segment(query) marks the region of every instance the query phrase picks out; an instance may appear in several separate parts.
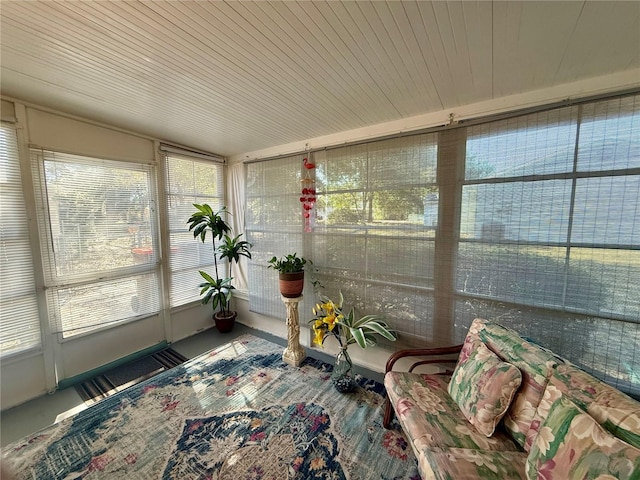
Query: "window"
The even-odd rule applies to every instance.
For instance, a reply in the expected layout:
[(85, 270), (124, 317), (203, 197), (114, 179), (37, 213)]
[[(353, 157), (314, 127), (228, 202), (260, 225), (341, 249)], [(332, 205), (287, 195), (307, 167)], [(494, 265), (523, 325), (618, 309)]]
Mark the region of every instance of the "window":
[(15, 128), (11, 125), (2, 123), (0, 127), (0, 278), (2, 285), (0, 292), (0, 355), (4, 357), (41, 346), (41, 333), (36, 295), (36, 288), (25, 205), (22, 185), (17, 141)]
[(153, 168), (148, 165), (93, 158), (32, 149), (32, 164), (39, 184), (38, 193), (40, 231), (46, 236), (41, 243), (48, 246), (45, 256), (45, 278), (48, 306), (52, 320), (52, 330), (66, 338), (123, 322), (157, 313), (160, 309), (159, 263)]
[(431, 337), (434, 295), (434, 248), (438, 222), (439, 192), (436, 183), (437, 150), (436, 133), (381, 141), (329, 150), (317, 162), (318, 201), (316, 227), (312, 236), (311, 256), (318, 270), (318, 279), (325, 287), (324, 295), (335, 296), (340, 289), (347, 302), (361, 313), (375, 311), (393, 319), (393, 327), (404, 335), (404, 340)]
[(434, 242), (438, 219), (438, 189), (436, 183), (437, 146), (435, 133), (333, 149), (314, 154), (317, 199), (314, 225), (310, 232), (306, 232), (301, 203), (301, 180), (305, 174), (301, 155), (249, 164), (247, 187), (247, 226), (254, 248), (250, 271), (250, 303), (252, 310), (284, 319), (284, 309), (277, 289), (276, 272), (266, 269), (269, 258), (295, 252), (314, 262), (313, 268), (307, 268), (305, 297), (309, 301), (300, 307), (301, 312), (309, 311), (315, 302), (310, 282), (319, 282), (323, 287), (319, 293), (334, 297), (340, 289), (347, 302), (362, 312), (376, 311), (394, 318), (394, 327), (405, 334), (405, 338), (426, 336), (431, 330), (427, 319), (432, 318), (434, 281)]
[[(278, 318), (286, 318), (286, 313), (284, 305), (280, 298), (277, 272), (267, 268), (269, 259), (274, 256), (281, 257), (293, 252), (310, 259), (303, 247), (303, 219), (300, 205), (302, 154), (266, 162), (251, 163), (247, 168), (247, 195), (246, 228), (247, 239), (252, 245), (252, 258), (249, 262), (249, 298), (251, 310)], [(302, 312), (311, 302), (303, 300), (299, 308)], [(305, 282), (309, 281), (309, 275), (305, 275)]]
[[(283, 252), (284, 241), (292, 241), (287, 250), (302, 249), (304, 256), (314, 262), (314, 275), (329, 296), (341, 289), (347, 302), (361, 312), (383, 314), (405, 344), (438, 345), (463, 339), (474, 316), (492, 319), (511, 327), (624, 391), (640, 396), (640, 218), (640, 95), (629, 95), (471, 125), (446, 128), (436, 132), (328, 149), (316, 154), (317, 216), (313, 230), (305, 234), (299, 199), (302, 155), (248, 164), (248, 213), (253, 222), (254, 272), (267, 269), (264, 265), (272, 252)], [(252, 306), (279, 301), (273, 277), (251, 276)], [(303, 319), (311, 317), (309, 309), (300, 311)]]
[(636, 350), (640, 342), (640, 159), (640, 96), (631, 96), (545, 112), (468, 128), (466, 147), (466, 175), (463, 183), (461, 224), (457, 264), (458, 321), (467, 326), (475, 316), (496, 317), (624, 390), (634, 389), (640, 394), (640, 352)]
[[(198, 285), (203, 281), (198, 270), (205, 270), (209, 272), (214, 268), (212, 246), (209, 242), (203, 243), (193, 237), (192, 233), (188, 231), (187, 221), (195, 210), (193, 203), (202, 204), (207, 203), (216, 211), (224, 205), (224, 164), (205, 160), (200, 160), (167, 152), (165, 156), (166, 174), (167, 209), (168, 215), (169, 237), (170, 306), (173, 307), (200, 300)], [(218, 267), (223, 272), (226, 264), (222, 262)]]

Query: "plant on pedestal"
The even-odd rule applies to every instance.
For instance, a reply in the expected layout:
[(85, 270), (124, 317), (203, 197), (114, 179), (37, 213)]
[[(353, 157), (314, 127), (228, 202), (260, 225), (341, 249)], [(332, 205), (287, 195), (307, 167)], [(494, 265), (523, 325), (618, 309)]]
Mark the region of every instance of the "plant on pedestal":
[[(248, 242), (241, 239), (242, 233), (234, 237), (230, 236), (231, 228), (224, 218), (229, 213), (224, 205), (216, 212), (207, 204), (192, 204), (198, 210), (193, 213), (187, 222), (189, 226), (189, 231), (193, 231), (194, 239), (199, 237), (204, 244), (208, 233), (211, 232), (215, 273), (215, 277), (203, 271), (198, 271), (205, 281), (199, 285), (203, 304), (212, 303), (213, 317), (219, 332), (229, 332), (233, 327), (238, 312), (229, 310), (232, 292), (235, 288), (232, 284), (232, 265), (239, 262), (241, 256), (251, 258), (250, 249), (252, 245)], [(228, 273), (225, 278), (221, 278), (218, 271), (218, 260), (224, 260), (228, 261)]]
[(297, 253), (293, 253), (279, 259), (275, 256), (268, 261), (269, 264), (268, 268), (276, 269), (279, 273), (279, 286), (281, 295), (288, 298), (294, 298), (299, 297), (302, 293), (304, 285), (304, 267), (307, 262), (306, 259), (297, 256)]

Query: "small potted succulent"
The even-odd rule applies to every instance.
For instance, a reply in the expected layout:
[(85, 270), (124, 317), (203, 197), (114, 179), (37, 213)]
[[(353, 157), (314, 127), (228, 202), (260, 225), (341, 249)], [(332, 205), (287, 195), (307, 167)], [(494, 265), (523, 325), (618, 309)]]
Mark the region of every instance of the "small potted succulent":
[(287, 298), (294, 298), (299, 297), (302, 293), (304, 285), (304, 267), (307, 262), (306, 259), (297, 256), (297, 253), (293, 253), (279, 259), (275, 256), (268, 261), (269, 265), (268, 268), (276, 269), (279, 273), (279, 286), (281, 295)]
[[(197, 211), (188, 219), (189, 230), (193, 231), (194, 239), (199, 237), (204, 244), (208, 232), (211, 233), (215, 271), (215, 277), (203, 271), (198, 271), (205, 281), (199, 285), (203, 305), (211, 302), (214, 311), (213, 318), (217, 328), (222, 334), (231, 331), (235, 323), (237, 312), (230, 310), (230, 303), (232, 292), (235, 288), (232, 284), (232, 265), (239, 262), (241, 255), (251, 259), (250, 249), (252, 245), (248, 242), (240, 238), (242, 234), (233, 237), (229, 235), (231, 228), (223, 217), (228, 213), (224, 206), (216, 212), (207, 204), (193, 204)], [(228, 260), (228, 271), (226, 278), (221, 278), (218, 272), (218, 260)], [(217, 240), (220, 244), (216, 245)]]

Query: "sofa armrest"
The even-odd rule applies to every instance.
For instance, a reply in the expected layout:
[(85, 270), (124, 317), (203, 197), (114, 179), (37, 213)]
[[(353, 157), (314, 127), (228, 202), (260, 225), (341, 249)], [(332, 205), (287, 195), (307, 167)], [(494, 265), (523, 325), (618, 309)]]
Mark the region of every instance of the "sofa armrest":
[[(400, 350), (391, 355), (386, 364), (385, 370), (385, 374), (392, 371), (394, 366), (400, 359), (409, 357), (420, 358), (411, 365), (408, 371), (411, 372), (418, 366), (428, 364), (447, 364), (456, 363), (463, 344), (453, 346), (424, 349), (414, 349)], [(393, 407), (387, 393), (383, 422), (384, 428), (389, 428), (393, 415)], [(434, 357), (424, 359), (424, 357)]]
[[(439, 357), (419, 360), (411, 365), (408, 371), (411, 372), (419, 365), (432, 364), (436, 364), (455, 363), (463, 345), (461, 344), (453, 346), (435, 348), (421, 349), (410, 349), (398, 351), (391, 355), (386, 364), (385, 373), (392, 371), (395, 364), (399, 359), (410, 357)], [(456, 357), (451, 357), (454, 353)], [(446, 355), (450, 356), (449, 358), (445, 357)]]

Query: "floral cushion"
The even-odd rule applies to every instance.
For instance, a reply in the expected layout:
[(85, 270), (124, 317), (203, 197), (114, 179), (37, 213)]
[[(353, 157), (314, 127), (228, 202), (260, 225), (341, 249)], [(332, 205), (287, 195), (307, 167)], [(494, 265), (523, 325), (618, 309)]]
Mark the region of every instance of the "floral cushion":
[(627, 480), (640, 478), (640, 450), (605, 432), (596, 421), (565, 397), (561, 397), (552, 405), (546, 418), (540, 426), (539, 431), (527, 458), (526, 469), (527, 478), (531, 480), (574, 479), (586, 480), (595, 479), (610, 479)]
[(560, 361), (555, 355), (521, 338), (516, 332), (501, 325), (477, 318), (472, 325), (476, 332), (475, 335), (503, 360), (519, 368), (522, 375), (522, 383), (503, 419), (503, 423), (506, 429), (521, 447), (528, 451), (528, 446), (525, 442), (528, 431), (553, 369)]
[(522, 377), (520, 370), (514, 366), (499, 359), (497, 355), (488, 349), (482, 342), (468, 339), (463, 347), (448, 387), (448, 392), (460, 408), (463, 414), (478, 431), (488, 437), (492, 436), (498, 423), (504, 415), (521, 383)]
[(474, 479), (511, 480), (526, 479), (525, 466), (527, 453), (510, 451), (504, 452), (489, 451), (455, 448), (432, 448), (421, 451), (418, 457), (419, 472), (422, 480), (465, 480)]
[(498, 429), (492, 437), (488, 438), (476, 430), (462, 414), (458, 406), (447, 392), (448, 376), (432, 375), (393, 371), (386, 374), (384, 382), (389, 398), (397, 414), (397, 418), (403, 429), (412, 441), (412, 446), (415, 452), (432, 447), (456, 447), (466, 449), (477, 449), (489, 451), (517, 451), (521, 449), (502, 429)]
[(552, 405), (562, 396), (569, 398), (574, 404), (594, 418), (605, 430), (640, 449), (640, 403), (616, 389), (600, 381), (572, 364), (567, 363), (557, 367), (552, 376), (541, 400), (527, 437), (527, 445), (532, 444), (537, 434), (541, 424), (547, 416)]

